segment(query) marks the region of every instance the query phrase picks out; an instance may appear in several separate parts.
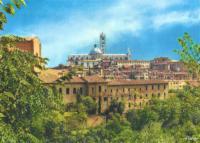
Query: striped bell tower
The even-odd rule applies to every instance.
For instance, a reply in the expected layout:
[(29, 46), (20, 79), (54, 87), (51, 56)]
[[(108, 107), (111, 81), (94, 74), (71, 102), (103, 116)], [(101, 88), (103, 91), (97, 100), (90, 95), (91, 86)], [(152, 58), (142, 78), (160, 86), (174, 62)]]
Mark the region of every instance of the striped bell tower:
[(106, 50), (106, 35), (102, 32), (100, 35), (100, 49), (101, 49), (103, 54), (105, 54)]

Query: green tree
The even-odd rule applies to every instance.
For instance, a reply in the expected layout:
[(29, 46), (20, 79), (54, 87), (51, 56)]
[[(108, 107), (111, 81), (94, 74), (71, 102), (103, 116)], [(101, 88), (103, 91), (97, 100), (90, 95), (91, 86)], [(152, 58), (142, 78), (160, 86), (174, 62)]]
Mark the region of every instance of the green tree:
[[(62, 99), (59, 95), (54, 95), (53, 90), (43, 85), (37, 76), (37, 74), (34, 69), (37, 68), (42, 69), (42, 64), (45, 60), (41, 58), (37, 57), (30, 53), (22, 52), (16, 49), (11, 49), (15, 44), (11, 42), (13, 37), (3, 37), (4, 40), (1, 40), (0, 47), (0, 108), (0, 123), (5, 127), (10, 127), (6, 131), (12, 131), (9, 133), (14, 133), (17, 140), (16, 142), (39, 142), (40, 140), (37, 136), (35, 129), (37, 129), (32, 124), (35, 119), (44, 117), (46, 114), (50, 113), (54, 110), (58, 110), (60, 107)], [(20, 40), (19, 36), (14, 38)], [(4, 138), (4, 136), (1, 136), (0, 138)], [(1, 134), (2, 135), (6, 134)]]
[(150, 108), (147, 107), (141, 110), (131, 110), (128, 112), (127, 112), (126, 116), (127, 120), (131, 123), (132, 128), (135, 130), (140, 130), (144, 128), (144, 126), (145, 126), (150, 123), (158, 120), (158, 116), (159, 117), (157, 113), (150, 109)]
[(192, 73), (196, 74), (197, 77), (200, 78), (200, 44), (194, 42), (188, 33), (185, 33), (183, 37), (178, 39), (179, 44), (183, 47), (182, 48), (181, 50), (176, 50), (176, 51), (180, 56), (181, 61), (183, 61), (190, 70)]
[(138, 134), (138, 138), (137, 138), (136, 142), (141, 143), (175, 143), (174, 137), (172, 136), (168, 133), (166, 133), (162, 130), (161, 125), (162, 124), (158, 123), (154, 122), (156, 123), (151, 123), (145, 126), (145, 128)]
[(97, 110), (97, 105), (94, 99), (93, 100), (90, 96), (86, 96), (81, 98), (81, 102), (86, 108), (86, 112), (89, 114), (95, 114)]
[(6, 3), (3, 2), (3, 0), (0, 0), (0, 30), (2, 30), (5, 23), (7, 23), (7, 19), (6, 14), (14, 15), (15, 13), (15, 9), (20, 9), (21, 7), (26, 5), (25, 0), (11, 0)]
[(124, 112), (125, 108), (125, 103), (122, 101), (118, 102), (117, 100), (112, 100), (109, 108), (109, 112), (118, 113), (122, 114)]

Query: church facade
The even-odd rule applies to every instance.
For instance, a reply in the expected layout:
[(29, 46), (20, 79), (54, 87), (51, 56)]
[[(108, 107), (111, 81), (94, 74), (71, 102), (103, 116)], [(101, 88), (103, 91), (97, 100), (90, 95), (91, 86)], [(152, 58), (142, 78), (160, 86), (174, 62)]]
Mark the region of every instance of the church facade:
[(89, 54), (73, 54), (68, 56), (68, 60), (67, 61), (69, 66), (83, 66), (85, 68), (92, 68), (99, 67), (101, 64), (103, 60), (111, 60), (109, 61), (118, 60), (129, 60), (131, 57), (131, 53), (129, 52), (126, 54), (108, 54), (104, 51), (106, 51), (106, 37), (104, 33), (101, 33), (100, 36), (99, 40), (99, 44), (97, 45), (96, 43), (94, 46), (91, 50)]

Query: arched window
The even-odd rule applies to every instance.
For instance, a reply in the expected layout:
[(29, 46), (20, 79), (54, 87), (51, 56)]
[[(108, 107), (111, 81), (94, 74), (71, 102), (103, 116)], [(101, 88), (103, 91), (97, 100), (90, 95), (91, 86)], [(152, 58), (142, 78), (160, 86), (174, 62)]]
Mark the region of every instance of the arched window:
[(59, 88), (59, 93), (62, 94), (62, 88)]
[(73, 94), (76, 94), (76, 88), (73, 88)]

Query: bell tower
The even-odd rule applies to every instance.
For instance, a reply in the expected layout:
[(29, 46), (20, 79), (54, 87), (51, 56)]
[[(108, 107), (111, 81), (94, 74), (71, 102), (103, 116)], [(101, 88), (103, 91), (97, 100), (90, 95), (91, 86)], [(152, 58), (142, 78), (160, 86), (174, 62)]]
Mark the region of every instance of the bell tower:
[(132, 54), (132, 50), (131, 52), (130, 48), (128, 48), (127, 51), (128, 60), (131, 60)]
[(105, 54), (106, 46), (106, 35), (102, 32), (100, 35), (100, 48), (103, 54)]

